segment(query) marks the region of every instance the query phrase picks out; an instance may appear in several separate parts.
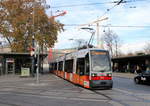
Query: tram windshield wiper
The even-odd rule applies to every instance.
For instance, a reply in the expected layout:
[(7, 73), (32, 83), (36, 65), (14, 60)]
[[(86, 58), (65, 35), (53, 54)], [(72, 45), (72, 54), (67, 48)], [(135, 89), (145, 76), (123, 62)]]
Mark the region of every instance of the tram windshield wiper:
[(105, 72), (105, 70), (99, 70), (99, 72)]

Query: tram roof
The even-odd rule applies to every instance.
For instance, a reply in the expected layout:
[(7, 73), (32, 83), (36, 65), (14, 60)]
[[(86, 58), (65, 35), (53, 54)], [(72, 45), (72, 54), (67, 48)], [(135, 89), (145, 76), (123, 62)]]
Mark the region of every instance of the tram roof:
[(89, 51), (94, 50), (103, 51), (107, 51), (107, 50), (95, 48), (91, 48), (87, 49), (83, 49), (70, 53), (66, 54), (63, 56), (59, 57), (56, 59), (50, 62), (59, 61), (63, 61), (66, 57), (67, 60), (72, 59), (75, 57), (80, 58), (82, 58), (86, 56)]
[(94, 50), (103, 51), (107, 51), (105, 50), (104, 50), (96, 48), (90, 48), (88, 49), (82, 49), (75, 52), (70, 53), (66, 55), (66, 59), (72, 59), (73, 57), (82, 58), (86, 56), (89, 51)]

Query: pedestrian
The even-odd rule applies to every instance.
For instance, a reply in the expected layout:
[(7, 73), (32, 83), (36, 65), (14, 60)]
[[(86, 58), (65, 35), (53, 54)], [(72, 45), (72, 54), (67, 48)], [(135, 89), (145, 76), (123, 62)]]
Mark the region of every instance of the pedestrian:
[(138, 74), (142, 72), (142, 71), (139, 65), (137, 65), (136, 70), (137, 75)]

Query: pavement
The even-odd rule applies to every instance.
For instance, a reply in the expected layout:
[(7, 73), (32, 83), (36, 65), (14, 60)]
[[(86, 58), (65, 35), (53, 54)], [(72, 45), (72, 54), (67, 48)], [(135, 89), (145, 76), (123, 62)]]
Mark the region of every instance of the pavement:
[[(123, 73), (113, 72), (114, 79), (113, 79), (115, 83), (113, 89), (109, 90), (100, 90), (94, 91), (87, 89), (81, 87), (73, 84), (58, 77), (45, 71), (47, 73), (40, 75), (40, 83), (36, 83), (36, 77), (20, 77), (20, 75), (8, 75), (0, 76), (0, 106), (85, 106), (89, 105), (96, 106), (150, 106), (149, 104), (150, 100), (149, 99), (150, 97), (149, 92), (149, 86), (147, 86), (139, 85), (134, 84), (132, 78), (137, 75), (136, 74), (128, 73)], [(141, 92), (138, 95), (137, 92)]]
[(49, 73), (41, 75), (40, 76), (40, 83), (36, 83), (36, 78), (30, 77), (21, 77), (18, 75), (10, 75), (0, 76), (0, 106), (81, 106), (79, 105), (85, 106), (89, 104), (90, 105), (95, 104), (92, 106), (99, 106), (99, 104), (105, 104), (102, 106), (112, 106), (111, 103), (109, 103), (110, 100), (104, 96), (95, 94), (96, 93), (90, 90), (86, 89), (85, 89), (79, 86), (77, 86), (54, 75)]
[(125, 73), (117, 72), (113, 72), (113, 76), (116, 77), (128, 78), (132, 79), (136, 76), (138, 75), (134, 73)]

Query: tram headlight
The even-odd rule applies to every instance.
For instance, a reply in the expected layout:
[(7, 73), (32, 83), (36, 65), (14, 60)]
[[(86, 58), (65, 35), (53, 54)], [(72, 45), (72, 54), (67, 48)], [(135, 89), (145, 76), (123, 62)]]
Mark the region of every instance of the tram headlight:
[(91, 76), (93, 76), (93, 77), (98, 75), (96, 73), (92, 73)]
[(107, 76), (111, 77), (112, 75), (112, 73), (107, 73)]

